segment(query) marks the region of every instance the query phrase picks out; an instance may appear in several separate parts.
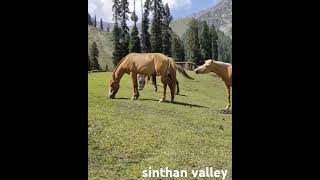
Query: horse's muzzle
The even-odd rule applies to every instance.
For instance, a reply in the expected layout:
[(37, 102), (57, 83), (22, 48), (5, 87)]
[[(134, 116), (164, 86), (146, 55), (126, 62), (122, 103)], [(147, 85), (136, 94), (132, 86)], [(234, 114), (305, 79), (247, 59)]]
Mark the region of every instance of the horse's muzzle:
[(114, 99), (115, 97), (115, 95), (114, 94), (110, 94), (107, 96), (111, 99)]

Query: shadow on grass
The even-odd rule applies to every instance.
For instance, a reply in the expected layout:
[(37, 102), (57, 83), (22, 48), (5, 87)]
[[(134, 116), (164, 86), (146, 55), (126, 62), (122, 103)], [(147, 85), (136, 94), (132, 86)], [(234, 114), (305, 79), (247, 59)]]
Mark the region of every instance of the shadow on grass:
[[(204, 108), (208, 108), (208, 107), (200, 105), (195, 104), (191, 104), (182, 102), (176, 102), (178, 101), (172, 102), (171, 102), (167, 100), (166, 100), (161, 103), (170, 103), (180, 105), (195, 107)], [(157, 102), (160, 100), (156, 99), (142, 98), (140, 98), (137, 100), (144, 101), (152, 101)], [(130, 98), (126, 98), (120, 97), (122, 98), (114, 98), (116, 99), (120, 99), (131, 100)]]
[[(195, 107), (204, 108), (208, 108), (208, 107), (200, 105), (192, 104), (181, 102), (175, 102), (177, 101), (173, 102), (172, 103), (172, 104), (176, 104), (181, 105)], [(164, 101), (167, 103), (171, 103), (170, 101)]]
[(160, 100), (153, 99), (143, 98), (139, 98), (139, 100), (144, 101), (155, 101), (156, 102)]
[(224, 110), (220, 110), (218, 111), (222, 114), (232, 114), (232, 108), (231, 110), (227, 110), (223, 109)]
[(177, 96), (186, 96), (188, 95), (181, 94), (177, 94)]
[(132, 98), (127, 98), (121, 97), (119, 98), (114, 98), (110, 100), (130, 100)]

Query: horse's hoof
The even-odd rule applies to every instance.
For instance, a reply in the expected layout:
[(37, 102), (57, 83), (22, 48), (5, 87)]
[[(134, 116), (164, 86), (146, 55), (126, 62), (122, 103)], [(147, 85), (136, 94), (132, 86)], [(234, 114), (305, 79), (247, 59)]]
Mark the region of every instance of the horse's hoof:
[(159, 102), (163, 102), (164, 100), (162, 97), (159, 101)]
[(228, 107), (224, 109), (224, 112), (227, 113), (231, 113), (231, 111), (230, 107)]
[(173, 98), (171, 101), (171, 103), (174, 103), (175, 102)]
[(139, 98), (137, 97), (131, 97), (131, 100), (137, 100)]

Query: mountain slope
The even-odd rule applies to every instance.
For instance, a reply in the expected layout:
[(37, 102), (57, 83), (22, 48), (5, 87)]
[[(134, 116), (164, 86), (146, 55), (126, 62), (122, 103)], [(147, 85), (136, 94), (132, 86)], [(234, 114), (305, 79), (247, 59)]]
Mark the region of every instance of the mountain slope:
[(108, 70), (110, 71), (112, 70), (114, 66), (112, 62), (113, 43), (112, 40), (112, 34), (104, 31), (98, 30), (98, 29), (91, 26), (88, 26), (88, 51), (89, 53), (89, 48), (91, 48), (92, 43), (95, 42), (97, 44), (99, 52), (99, 56), (98, 60), (100, 67), (104, 70), (106, 69), (106, 65), (108, 65)]
[(218, 4), (212, 7), (194, 14), (193, 15), (178, 19), (174, 21), (170, 25), (174, 32), (176, 32), (180, 37), (183, 35), (187, 28), (188, 24), (192, 18), (194, 18), (198, 20), (205, 21), (210, 25), (212, 24), (227, 35), (228, 37), (232, 38), (232, 0), (221, 0)]

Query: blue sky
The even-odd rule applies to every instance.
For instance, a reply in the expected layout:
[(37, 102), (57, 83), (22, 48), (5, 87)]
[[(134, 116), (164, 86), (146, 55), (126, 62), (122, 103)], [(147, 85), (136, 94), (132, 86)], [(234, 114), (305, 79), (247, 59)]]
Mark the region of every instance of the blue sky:
[[(220, 0), (162, 0), (163, 4), (168, 3), (171, 10), (172, 16), (173, 14), (174, 19), (177, 18), (187, 16), (199, 11), (204, 10), (217, 4)], [(113, 4), (112, 0), (88, 0), (88, 11), (92, 16), (96, 15), (98, 20), (101, 18), (105, 21), (108, 22), (112, 22), (112, 4)], [(139, 20), (141, 20), (141, 0), (136, 0), (136, 10)], [(129, 8), (131, 12), (133, 9), (133, 0), (128, 0), (129, 2)], [(146, 0), (142, 0), (143, 3)]]
[(221, 0), (191, 0), (191, 4), (192, 3), (189, 9), (185, 8), (180, 8), (171, 10), (171, 12), (174, 18), (177, 18), (187, 16), (200, 11), (208, 8), (213, 6), (219, 2)]

